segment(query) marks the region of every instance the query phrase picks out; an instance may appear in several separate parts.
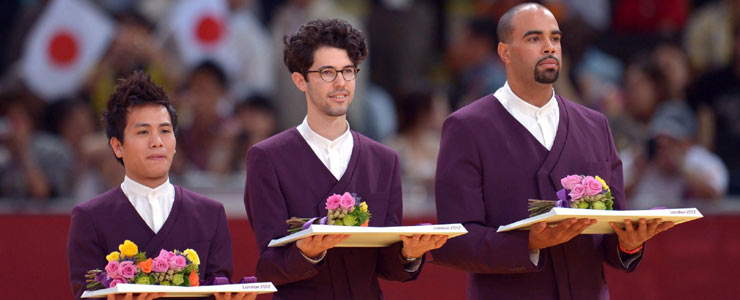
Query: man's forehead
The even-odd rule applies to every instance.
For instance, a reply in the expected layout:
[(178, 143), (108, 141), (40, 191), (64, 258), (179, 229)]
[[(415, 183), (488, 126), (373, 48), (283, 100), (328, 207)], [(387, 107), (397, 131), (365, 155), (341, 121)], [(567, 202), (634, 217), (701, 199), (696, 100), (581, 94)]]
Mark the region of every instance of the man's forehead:
[(549, 10), (536, 6), (532, 5), (523, 8), (516, 13), (512, 18), (512, 23), (514, 31), (522, 32), (533, 31), (533, 30), (547, 32), (558, 30), (559, 32), (559, 26), (553, 14)]
[(327, 46), (323, 46), (318, 48), (314, 52), (314, 66), (318, 67), (325, 66), (329, 66), (342, 67), (349, 66), (353, 65), (351, 60), (346, 50), (344, 49)]

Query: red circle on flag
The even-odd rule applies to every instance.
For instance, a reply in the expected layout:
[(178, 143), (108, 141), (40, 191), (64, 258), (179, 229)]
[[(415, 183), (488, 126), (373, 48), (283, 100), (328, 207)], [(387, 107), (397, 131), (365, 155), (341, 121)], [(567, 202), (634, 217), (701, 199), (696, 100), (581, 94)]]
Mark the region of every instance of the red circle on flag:
[(57, 31), (51, 38), (48, 47), (49, 55), (53, 63), (60, 66), (67, 66), (76, 60), (79, 50), (78, 41), (74, 35), (66, 31)]
[(199, 42), (210, 45), (219, 42), (223, 34), (224, 28), (223, 24), (220, 18), (210, 15), (206, 15), (201, 17), (196, 26), (196, 36)]

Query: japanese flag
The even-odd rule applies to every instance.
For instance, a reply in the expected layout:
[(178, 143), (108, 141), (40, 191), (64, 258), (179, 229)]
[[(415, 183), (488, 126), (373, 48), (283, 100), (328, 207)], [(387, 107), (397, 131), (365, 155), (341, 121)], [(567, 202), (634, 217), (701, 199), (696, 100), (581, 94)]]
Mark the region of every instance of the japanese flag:
[(223, 0), (191, 0), (189, 1), (178, 1), (172, 11), (170, 22), (170, 27), (173, 33), (177, 47), (182, 57), (184, 64), (188, 67), (194, 67), (205, 60), (212, 60), (219, 64), (229, 75), (233, 75), (239, 68), (239, 60), (234, 41), (229, 32), (229, 11), (227, 2)]
[(114, 25), (107, 17), (82, 0), (55, 0), (50, 2), (48, 6), (38, 20), (25, 43), (23, 56), (21, 62), (21, 76), (32, 90), (45, 99), (52, 100), (75, 93), (84, 81), (91, 70), (97, 63), (106, 50), (114, 34)]

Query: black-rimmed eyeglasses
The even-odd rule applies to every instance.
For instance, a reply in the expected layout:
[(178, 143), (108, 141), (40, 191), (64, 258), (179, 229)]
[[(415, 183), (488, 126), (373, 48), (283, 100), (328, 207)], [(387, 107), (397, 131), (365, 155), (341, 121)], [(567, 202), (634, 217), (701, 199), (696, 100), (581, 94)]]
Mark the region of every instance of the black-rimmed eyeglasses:
[(317, 70), (310, 71), (312, 70), (307, 71), (307, 73), (319, 73), (321, 79), (327, 82), (333, 82), (336, 78), (338, 73), (342, 72), (341, 73), (345, 81), (351, 81), (355, 79), (360, 70), (359, 68), (353, 67), (346, 67), (340, 70), (333, 67), (322, 67)]

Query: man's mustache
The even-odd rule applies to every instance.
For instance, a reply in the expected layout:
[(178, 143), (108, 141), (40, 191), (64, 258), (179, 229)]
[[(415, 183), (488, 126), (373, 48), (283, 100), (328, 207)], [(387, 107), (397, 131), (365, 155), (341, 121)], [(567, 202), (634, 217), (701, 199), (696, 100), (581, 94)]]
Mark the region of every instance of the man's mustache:
[(558, 57), (554, 55), (551, 54), (551, 55), (546, 56), (541, 59), (537, 62), (537, 66), (538, 65), (544, 61), (544, 60), (549, 59), (553, 59), (557, 62), (558, 66), (560, 65), (560, 61)]

